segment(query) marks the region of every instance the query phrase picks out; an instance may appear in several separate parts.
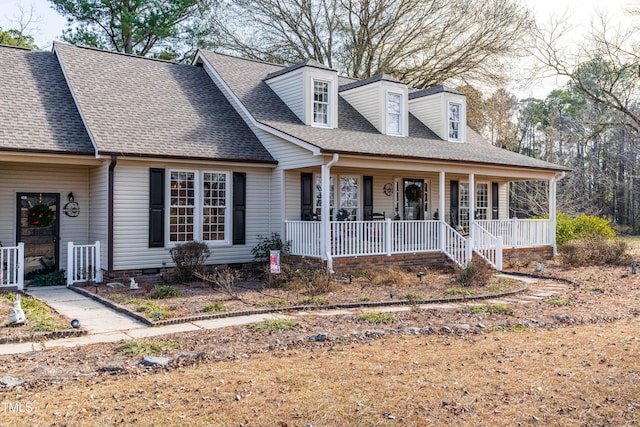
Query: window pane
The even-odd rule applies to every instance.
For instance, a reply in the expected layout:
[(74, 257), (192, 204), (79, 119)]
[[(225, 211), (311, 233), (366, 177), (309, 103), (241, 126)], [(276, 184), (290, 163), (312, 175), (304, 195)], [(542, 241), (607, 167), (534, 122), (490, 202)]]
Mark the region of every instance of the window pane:
[(387, 133), (397, 134), (401, 134), (401, 114), (402, 96), (398, 94), (387, 94)]
[(488, 217), (488, 208), (489, 204), (488, 189), (488, 183), (480, 183), (476, 185), (476, 204), (475, 219), (482, 220), (486, 220)]
[[(322, 181), (320, 175), (316, 175), (315, 196), (315, 212), (318, 219), (321, 219), (321, 214), (322, 192)], [(335, 198), (334, 177), (330, 176), (330, 197), (329, 202), (331, 215), (332, 215), (334, 208), (335, 203), (334, 202)]]
[(460, 139), (460, 133), (461, 111), (461, 104), (449, 104), (449, 139), (453, 139), (455, 140)]
[(169, 233), (170, 241), (188, 241), (193, 240), (194, 210), (195, 201), (194, 197), (195, 191), (195, 174), (192, 172), (171, 172), (170, 181), (170, 216), (169, 214), (170, 228)]
[(468, 228), (469, 224), (469, 187), (468, 183), (459, 183), (459, 217), (460, 225), (465, 228)]
[(329, 95), (329, 83), (327, 82), (314, 81), (314, 89), (313, 100), (314, 98), (313, 109), (314, 114), (313, 118), (313, 122), (319, 124), (328, 124), (328, 117)]
[(223, 173), (210, 173), (208, 172), (203, 174), (203, 210), (202, 233), (202, 239), (206, 241), (211, 241), (224, 240), (225, 236), (225, 224), (227, 189), (227, 185), (226, 181), (227, 175)]
[(340, 207), (341, 217), (346, 216), (350, 220), (357, 220), (359, 216), (359, 195), (358, 178), (354, 177), (340, 177)]

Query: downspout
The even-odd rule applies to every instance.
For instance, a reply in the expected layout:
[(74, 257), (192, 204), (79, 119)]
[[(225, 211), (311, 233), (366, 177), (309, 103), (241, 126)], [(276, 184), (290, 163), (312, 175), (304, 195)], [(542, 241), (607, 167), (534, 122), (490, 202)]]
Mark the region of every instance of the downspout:
[(108, 227), (107, 258), (108, 256), (107, 262), (108, 276), (110, 279), (114, 277), (113, 270), (113, 263), (114, 253), (113, 249), (114, 221), (113, 217), (114, 215), (114, 170), (117, 164), (117, 156), (112, 155), (108, 170)]
[(321, 243), (321, 250), (325, 255), (327, 262), (327, 268), (330, 273), (333, 273), (333, 268), (331, 250), (329, 243), (331, 239), (330, 220), (330, 203), (329, 199), (330, 191), (330, 169), (339, 159), (339, 154), (334, 153), (332, 159), (327, 163), (322, 165), (322, 172), (321, 176), (322, 182), (322, 188), (321, 223), (322, 232)]
[(556, 213), (557, 183), (566, 176), (566, 172), (562, 172), (554, 175), (554, 177), (550, 180), (549, 191), (549, 217), (550, 221), (549, 226), (549, 232), (552, 244), (553, 244), (553, 256), (557, 255), (556, 232), (556, 227), (557, 217)]

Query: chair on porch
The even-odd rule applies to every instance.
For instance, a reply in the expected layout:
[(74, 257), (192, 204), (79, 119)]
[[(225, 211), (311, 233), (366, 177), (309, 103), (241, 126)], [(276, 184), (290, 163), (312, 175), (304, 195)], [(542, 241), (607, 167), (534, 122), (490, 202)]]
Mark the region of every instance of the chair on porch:
[(372, 213), (372, 221), (382, 221), (386, 220), (386, 216), (384, 211), (381, 213), (375, 213), (377, 212)]

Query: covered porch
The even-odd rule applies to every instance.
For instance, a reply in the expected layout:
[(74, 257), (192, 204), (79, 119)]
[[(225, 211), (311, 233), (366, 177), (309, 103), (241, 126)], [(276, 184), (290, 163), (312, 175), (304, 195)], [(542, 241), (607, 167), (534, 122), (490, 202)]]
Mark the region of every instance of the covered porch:
[[(555, 252), (556, 184), (563, 174), (550, 171), (516, 170), (512, 168), (462, 167), (458, 165), (446, 165), (412, 164), (402, 170), (370, 170), (354, 167), (340, 167), (340, 163), (330, 161), (321, 166), (318, 171), (300, 171), (300, 215), (294, 219), (289, 211), (283, 226), (285, 239), (289, 242), (292, 255), (321, 259), (333, 270), (333, 259), (418, 254), (441, 254), (462, 268), (468, 265), (475, 253), (498, 270), (503, 270), (503, 254), (506, 249), (513, 250), (547, 247)], [(527, 180), (548, 181), (548, 219), (521, 219), (509, 217), (508, 202), (509, 182)], [(287, 182), (293, 182), (294, 172), (289, 172)], [(331, 194), (328, 201), (322, 194)]]

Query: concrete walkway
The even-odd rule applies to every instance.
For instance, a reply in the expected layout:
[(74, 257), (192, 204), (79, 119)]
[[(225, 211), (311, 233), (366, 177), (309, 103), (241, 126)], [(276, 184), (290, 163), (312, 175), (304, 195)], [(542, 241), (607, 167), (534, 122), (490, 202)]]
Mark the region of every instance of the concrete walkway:
[[(163, 326), (149, 327), (129, 317), (65, 287), (40, 287), (27, 289), (27, 293), (41, 300), (61, 314), (71, 319), (78, 319), (82, 327), (90, 332), (84, 336), (36, 342), (0, 344), (0, 354), (17, 354), (57, 347), (72, 347), (96, 343), (104, 343), (143, 338), (183, 332), (239, 326), (258, 322), (268, 319), (314, 316), (330, 316), (357, 313), (364, 311), (398, 312), (412, 310), (407, 306), (392, 306), (384, 307), (328, 310), (322, 311), (297, 312), (292, 317), (274, 313), (195, 321), (187, 323)], [(430, 304), (420, 305), (420, 309), (459, 309), (469, 305), (504, 303), (509, 304), (528, 304), (568, 290), (569, 286), (562, 283), (552, 283), (536, 286), (536, 279), (513, 277), (530, 285), (530, 292), (525, 295), (515, 295), (500, 299), (465, 302), (455, 302), (443, 304)]]

